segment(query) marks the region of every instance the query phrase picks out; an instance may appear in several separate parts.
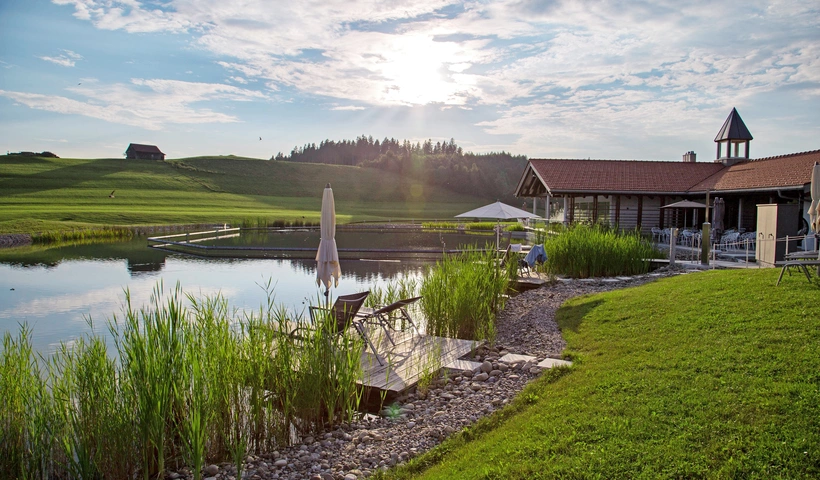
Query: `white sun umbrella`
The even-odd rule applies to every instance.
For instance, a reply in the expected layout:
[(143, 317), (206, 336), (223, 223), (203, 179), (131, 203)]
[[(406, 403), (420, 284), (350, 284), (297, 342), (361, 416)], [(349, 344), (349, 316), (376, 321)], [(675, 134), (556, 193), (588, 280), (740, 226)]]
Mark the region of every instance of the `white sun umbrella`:
[(820, 165), (816, 162), (812, 171), (810, 191), (812, 200), (808, 212), (810, 216), (810, 225), (815, 233), (820, 232)]
[[(479, 218), (500, 220), (517, 219), (525, 218), (530, 219), (544, 219), (539, 216), (518, 208), (497, 201), (497, 202), (457, 215), (456, 218)], [(496, 232), (496, 246), (498, 249), (499, 241), (499, 230), (497, 225)]]
[(335, 205), (333, 193), (329, 182), (323, 192), (321, 216), (320, 222), (321, 238), (316, 257), (317, 267), (317, 285), (325, 284), (325, 296), (328, 298), (331, 281), (336, 287), (341, 274), (338, 253), (335, 238), (336, 222)]

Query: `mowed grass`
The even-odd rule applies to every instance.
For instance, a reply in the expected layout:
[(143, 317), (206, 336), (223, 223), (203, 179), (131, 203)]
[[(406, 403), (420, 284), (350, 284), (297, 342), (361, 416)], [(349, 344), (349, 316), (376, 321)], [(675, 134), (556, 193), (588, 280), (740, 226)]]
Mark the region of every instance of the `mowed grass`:
[(694, 273), (658, 281), (644, 286), (571, 299), (558, 311), (557, 319), (568, 344), (566, 355), (575, 362), (572, 368), (546, 372), (523, 392), (512, 405), (452, 439), (389, 477), (494, 479), (573, 478), (820, 478), (820, 282), (793, 275), (776, 288), (777, 269)]
[(0, 233), (24, 233), (105, 225), (145, 225), (149, 224), (228, 223), (252, 219), (318, 221), (323, 187), (329, 182), (334, 187), (338, 222), (447, 218), (481, 204), (485, 199), (457, 194), (445, 189), (432, 187), (395, 174), (355, 167), (289, 163), (231, 157), (202, 157), (161, 162), (115, 159), (55, 159), (0, 156)]

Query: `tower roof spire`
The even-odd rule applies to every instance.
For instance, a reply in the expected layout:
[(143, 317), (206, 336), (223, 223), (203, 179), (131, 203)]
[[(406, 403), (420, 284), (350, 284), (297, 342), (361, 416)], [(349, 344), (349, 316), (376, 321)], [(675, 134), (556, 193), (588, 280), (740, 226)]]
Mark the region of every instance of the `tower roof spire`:
[(733, 108), (714, 140), (715, 142), (730, 141), (741, 141), (752, 140), (753, 137), (744, 123), (736, 109), (737, 108)]

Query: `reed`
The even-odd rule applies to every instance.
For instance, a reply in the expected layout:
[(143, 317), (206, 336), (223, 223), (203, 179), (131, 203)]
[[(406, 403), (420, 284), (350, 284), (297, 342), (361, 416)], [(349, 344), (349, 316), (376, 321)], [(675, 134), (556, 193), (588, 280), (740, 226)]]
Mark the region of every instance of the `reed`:
[[(468, 222), (464, 223), (456, 222), (435, 221), (433, 222), (422, 222), (422, 227), (429, 229), (459, 229), (483, 231), (493, 231), (499, 224), (498, 222), (487, 221), (483, 222)], [(518, 222), (501, 222), (500, 224), (504, 230), (505, 231), (522, 231), (525, 229)]]
[(134, 435), (129, 406), (125, 404), (115, 362), (109, 355), (104, 341), (97, 336), (77, 339), (71, 346), (62, 343), (50, 361), (50, 372), (55, 418), (55, 435), (58, 441), (63, 466), (72, 478), (126, 478), (136, 469), (134, 445), (132, 439)]
[[(161, 283), (156, 286), (148, 306), (135, 309), (127, 292), (123, 313), (108, 322), (117, 351), (110, 356), (101, 337), (89, 336), (61, 346), (49, 361), (38, 361), (32, 350), (29, 327), (23, 326), (17, 339), (6, 333), (0, 358), (0, 392), (4, 400), (0, 409), (0, 478), (162, 478), (169, 466), (188, 465), (197, 479), (205, 462), (233, 461), (240, 479), (246, 454), (267, 452), (292, 441), (292, 431), (301, 434), (350, 420), (357, 410), (361, 395), (355, 383), (360, 376), (359, 356), (363, 345), (357, 335), (337, 334), (329, 319), (319, 319), (315, 325), (302, 318), (289, 318), (284, 308), (275, 306), (271, 289), (267, 303), (256, 312), (238, 317), (221, 295), (199, 298), (183, 294), (179, 285), (166, 294)], [(310, 333), (306, 341), (297, 341), (290, 334), (294, 326), (302, 324)]]
[(498, 264), (495, 252), (468, 248), (464, 253), (445, 257), (429, 269), (422, 281), (420, 289), (422, 310), (426, 319), (426, 332), (432, 335), (465, 339), (485, 339), (493, 341), (495, 336), (495, 319), (497, 312), (503, 308), (504, 302), (503, 294), (507, 291), (510, 281), (516, 273), (517, 267), (513, 262), (508, 262), (503, 270)]
[(118, 227), (102, 227), (100, 228), (89, 228), (58, 231), (51, 231), (36, 233), (32, 235), (32, 243), (37, 244), (71, 243), (76, 242), (80, 243), (111, 240), (122, 240), (132, 238), (133, 232), (131, 229)]
[(33, 352), (30, 337), (31, 330), (24, 324), (15, 340), (8, 331), (3, 338), (3, 350), (0, 356), (0, 444), (0, 466), (1, 474), (10, 478), (48, 478), (54, 460), (53, 455), (54, 448), (52, 402), (38, 362)]
[(655, 258), (658, 254), (649, 242), (637, 232), (620, 232), (616, 229), (600, 225), (591, 226), (578, 224), (571, 227), (559, 234), (546, 239), (544, 245), (548, 258), (546, 266), (549, 273), (569, 276), (575, 278), (600, 277), (646, 273), (649, 269), (648, 259)]

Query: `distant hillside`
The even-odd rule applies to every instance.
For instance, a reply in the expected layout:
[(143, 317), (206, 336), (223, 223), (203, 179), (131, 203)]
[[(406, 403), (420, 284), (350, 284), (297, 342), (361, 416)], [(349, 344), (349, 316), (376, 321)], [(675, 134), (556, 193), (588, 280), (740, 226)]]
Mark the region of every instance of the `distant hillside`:
[(277, 220), (318, 221), (322, 190), (327, 182), (333, 185), (339, 222), (446, 218), (495, 200), (495, 196), (460, 193), (417, 177), (373, 168), (262, 160), (233, 157), (198, 157), (163, 161), (111, 159), (68, 159), (14, 156), (0, 156), (0, 233), (23, 233), (97, 225), (125, 225), (256, 222), (263, 224)]
[(451, 138), (449, 142), (437, 142), (433, 144), (432, 140), (414, 143), (405, 140), (401, 141), (391, 138), (380, 140), (362, 136), (354, 140), (337, 141), (325, 140), (318, 145), (310, 144), (294, 148), (288, 156), (280, 152), (271, 160), (324, 164), (358, 166), (396, 173), (433, 185), (438, 185), (456, 192), (466, 193), (481, 192), (490, 198), (514, 202), (513, 192), (527, 161), (526, 156), (515, 156), (506, 152), (482, 154), (465, 153)]

